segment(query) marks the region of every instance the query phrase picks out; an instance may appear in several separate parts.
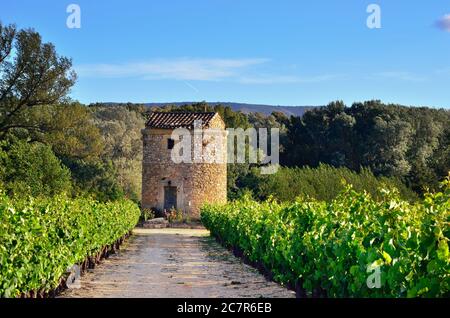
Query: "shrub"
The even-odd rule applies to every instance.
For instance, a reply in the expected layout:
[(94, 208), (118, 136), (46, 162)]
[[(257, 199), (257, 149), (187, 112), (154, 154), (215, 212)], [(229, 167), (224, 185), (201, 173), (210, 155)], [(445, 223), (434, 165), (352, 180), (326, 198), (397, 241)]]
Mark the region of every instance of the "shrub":
[(364, 168), (358, 173), (346, 168), (335, 168), (328, 165), (322, 164), (317, 168), (289, 168), (281, 167), (278, 172), (272, 175), (260, 175), (257, 169), (253, 170), (252, 174), (246, 178), (241, 186), (251, 188), (258, 198), (264, 200), (272, 197), (280, 201), (289, 201), (293, 202), (297, 197), (310, 198), (330, 202), (340, 194), (345, 188), (345, 183), (352, 184), (355, 190), (360, 192), (366, 191), (377, 199), (381, 198), (380, 194), (377, 190), (381, 187), (399, 189), (401, 198), (409, 201), (413, 201), (418, 199), (417, 195), (396, 178), (376, 177), (369, 169)]
[[(357, 192), (349, 186), (339, 196), (329, 203), (313, 200), (298, 200), (294, 202), (280, 204), (271, 200), (260, 203), (247, 198), (224, 205), (205, 205), (201, 211), (201, 220), (211, 233), (227, 245), (239, 249), (250, 261), (258, 263), (273, 274), (276, 281), (294, 286), (301, 286), (301, 290), (310, 295), (318, 291), (330, 297), (448, 297), (450, 284), (450, 259), (448, 243), (450, 236), (450, 176), (440, 193), (428, 194), (422, 202), (411, 203), (401, 200), (395, 191), (383, 191), (382, 200), (376, 200), (366, 192)], [(367, 283), (371, 271), (378, 267), (381, 273), (381, 288), (370, 289)]]
[(183, 216), (183, 212), (180, 210), (172, 208), (170, 211), (165, 213), (165, 215), (169, 223), (179, 223), (183, 222), (184, 217)]
[(140, 219), (140, 221), (145, 222), (154, 218), (155, 218), (155, 213), (152, 209), (144, 208), (146, 209), (142, 209)]
[(29, 143), (25, 141), (14, 140), (9, 142), (4, 141), (0, 143), (0, 178), (3, 184), (3, 188), (11, 195), (29, 195), (36, 196), (40, 195), (49, 196), (71, 191), (71, 176), (70, 172), (53, 153), (50, 147), (40, 143)]
[(118, 200), (124, 198), (124, 193), (122, 188), (118, 182), (116, 172), (110, 161), (109, 162), (93, 161), (91, 162), (78, 159), (62, 158), (63, 162), (71, 171), (73, 178), (73, 196), (87, 196), (95, 198), (96, 200), (104, 202)]
[(16, 297), (23, 293), (27, 293), (31, 291), (49, 291), (57, 287), (60, 279), (69, 266), (82, 262), (86, 257), (96, 254), (106, 245), (110, 245), (130, 231), (137, 223), (140, 213), (139, 207), (130, 201), (124, 200), (114, 202), (102, 203), (89, 199), (80, 198), (71, 200), (64, 196), (57, 196), (53, 198), (25, 199), (11, 199), (0, 191), (0, 297)]

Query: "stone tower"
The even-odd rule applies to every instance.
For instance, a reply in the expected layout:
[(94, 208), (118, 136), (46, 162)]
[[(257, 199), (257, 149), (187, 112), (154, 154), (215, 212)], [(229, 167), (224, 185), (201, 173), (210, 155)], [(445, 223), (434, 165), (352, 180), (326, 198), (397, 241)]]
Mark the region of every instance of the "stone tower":
[[(200, 138), (200, 144), (211, 151), (201, 151), (202, 158), (206, 159), (211, 152), (225, 153), (220, 159), (226, 158), (227, 141), (225, 128), (225, 124), (218, 113), (211, 112), (199, 113), (153, 112), (150, 116), (143, 131), (143, 164), (142, 187), (142, 208), (152, 209), (159, 215), (174, 208), (193, 219), (198, 219), (200, 214), (200, 207), (205, 203), (225, 203), (227, 198), (227, 167), (226, 160), (217, 161), (213, 160), (195, 160), (194, 153), (194, 142)], [(174, 162), (172, 152), (179, 148), (181, 140), (174, 139), (172, 134), (175, 129), (184, 131), (190, 135), (184, 141), (190, 140), (192, 162)], [(216, 136), (211, 136), (207, 132), (212, 130), (216, 132)]]

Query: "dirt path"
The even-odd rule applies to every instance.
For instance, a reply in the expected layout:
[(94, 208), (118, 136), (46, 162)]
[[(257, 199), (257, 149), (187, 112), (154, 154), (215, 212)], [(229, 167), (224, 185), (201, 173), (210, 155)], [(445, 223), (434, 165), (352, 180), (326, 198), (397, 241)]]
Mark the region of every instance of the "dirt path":
[(81, 288), (66, 290), (60, 297), (235, 297), (295, 297), (294, 293), (273, 282), (269, 282), (253, 268), (243, 263), (222, 247), (211, 238), (206, 230), (172, 229), (135, 229), (134, 234), (122, 247), (119, 253), (111, 256), (94, 269), (82, 276), (81, 281)]

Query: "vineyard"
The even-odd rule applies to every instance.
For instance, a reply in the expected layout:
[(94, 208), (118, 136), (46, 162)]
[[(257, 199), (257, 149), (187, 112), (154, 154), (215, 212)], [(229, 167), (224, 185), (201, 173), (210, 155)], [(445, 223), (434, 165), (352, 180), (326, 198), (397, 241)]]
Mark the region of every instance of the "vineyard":
[(10, 199), (4, 194), (0, 192), (0, 297), (42, 296), (58, 287), (68, 268), (75, 264), (80, 264), (90, 257), (97, 254), (126, 235), (137, 223), (140, 212), (138, 206), (131, 202), (126, 200), (107, 203), (102, 203), (89, 199), (82, 198), (70, 199), (64, 196), (56, 196), (52, 198), (32, 199)]
[[(201, 215), (204, 224), (218, 240), (270, 275), (274, 280), (296, 289), (299, 296), (330, 297), (448, 297), (450, 282), (450, 258), (448, 245), (450, 236), (450, 178), (442, 184), (441, 192), (427, 194), (421, 202), (411, 203), (401, 200), (395, 190), (382, 190), (382, 199), (376, 200), (367, 193), (356, 192), (349, 186), (335, 199), (329, 203), (312, 200), (298, 200), (293, 203), (280, 203), (270, 200), (260, 203), (246, 198), (223, 205), (208, 205), (203, 207)], [(376, 280), (379, 272), (379, 285), (371, 283)]]

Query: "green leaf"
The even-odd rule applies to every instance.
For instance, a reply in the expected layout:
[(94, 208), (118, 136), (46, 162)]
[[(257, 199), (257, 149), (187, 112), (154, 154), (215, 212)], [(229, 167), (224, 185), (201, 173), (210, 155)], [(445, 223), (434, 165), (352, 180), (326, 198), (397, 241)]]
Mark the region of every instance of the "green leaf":
[(449, 260), (449, 248), (447, 242), (444, 240), (440, 240), (438, 244), (437, 255), (438, 255), (438, 259), (448, 262)]
[(391, 256), (386, 252), (384, 251), (383, 250), (382, 254), (386, 264), (391, 264), (392, 260)]

